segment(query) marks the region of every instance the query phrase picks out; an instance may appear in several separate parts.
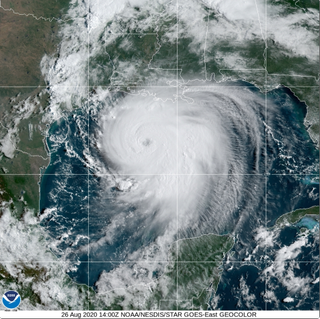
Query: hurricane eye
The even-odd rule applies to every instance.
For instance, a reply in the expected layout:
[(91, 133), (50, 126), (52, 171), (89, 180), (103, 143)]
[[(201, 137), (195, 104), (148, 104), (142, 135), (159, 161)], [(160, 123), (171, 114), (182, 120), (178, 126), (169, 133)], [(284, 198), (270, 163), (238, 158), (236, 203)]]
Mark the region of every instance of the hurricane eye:
[(151, 145), (152, 144), (152, 140), (151, 140), (147, 138), (148, 139), (145, 139), (142, 143), (143, 145), (147, 147)]

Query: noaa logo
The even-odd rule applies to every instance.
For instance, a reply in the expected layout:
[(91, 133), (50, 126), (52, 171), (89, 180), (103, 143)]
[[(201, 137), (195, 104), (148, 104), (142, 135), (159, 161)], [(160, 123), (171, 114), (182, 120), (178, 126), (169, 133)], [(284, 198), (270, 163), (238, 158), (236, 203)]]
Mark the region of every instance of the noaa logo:
[(14, 309), (18, 307), (21, 301), (20, 295), (15, 291), (8, 291), (3, 295), (2, 300), (3, 304), (6, 308), (10, 309)]

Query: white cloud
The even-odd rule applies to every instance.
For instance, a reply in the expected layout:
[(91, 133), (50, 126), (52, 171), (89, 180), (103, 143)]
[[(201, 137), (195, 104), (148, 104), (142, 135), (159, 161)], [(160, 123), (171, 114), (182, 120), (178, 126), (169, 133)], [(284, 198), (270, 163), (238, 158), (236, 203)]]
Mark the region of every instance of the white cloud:
[(294, 299), (290, 297), (287, 297), (283, 299), (283, 302), (287, 303), (294, 302)]
[(7, 135), (1, 140), (0, 141), (1, 145), (0, 149), (2, 153), (4, 153), (5, 156), (12, 159), (14, 157), (14, 153), (16, 149), (16, 137), (17, 129), (16, 127), (13, 129), (9, 129)]
[[(3, 276), (8, 280), (0, 280), (0, 287), (2, 291), (13, 289), (21, 293), (27, 289), (29, 294), (34, 294), (40, 298), (41, 302), (35, 306), (28, 298), (24, 298), (19, 308), (21, 310), (57, 310), (70, 308), (76, 310), (83, 310), (87, 305), (88, 299), (88, 288), (76, 284), (65, 274), (70, 268), (69, 263), (62, 259), (58, 260), (48, 249), (46, 241), (46, 235), (42, 228), (38, 225), (38, 221), (31, 211), (26, 211), (21, 221), (19, 221), (13, 216), (9, 208), (10, 203), (2, 202), (0, 210), (1, 211), (0, 222), (0, 248), (1, 264), (5, 271)], [(95, 298), (94, 293), (90, 292), (91, 298)], [(4, 311), (4, 306), (1, 304), (0, 309)], [(32, 274), (27, 274), (30, 269)], [(97, 306), (99, 301), (95, 300)]]

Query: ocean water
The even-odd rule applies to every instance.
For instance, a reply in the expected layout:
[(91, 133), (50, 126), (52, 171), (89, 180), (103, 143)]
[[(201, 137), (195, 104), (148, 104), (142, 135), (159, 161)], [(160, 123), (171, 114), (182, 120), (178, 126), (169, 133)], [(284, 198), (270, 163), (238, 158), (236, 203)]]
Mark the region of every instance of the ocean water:
[[(232, 220), (219, 230), (221, 234), (232, 233), (236, 240), (230, 257), (224, 262), (221, 279), (216, 295), (211, 298), (211, 308), (230, 309), (250, 309), (251, 305), (259, 309), (292, 307), (289, 303), (276, 302), (266, 296), (266, 291), (273, 291), (279, 300), (284, 299), (286, 286), (279, 281), (277, 270), (267, 275), (262, 271), (273, 263), (277, 257), (277, 251), (298, 241), (301, 236), (299, 230), (303, 225), (311, 230), (317, 227), (307, 219), (303, 219), (299, 224), (284, 228), (277, 234), (274, 246), (255, 249), (258, 243), (253, 236), (261, 226), (266, 229), (273, 226), (276, 219), (283, 214), (298, 208), (306, 208), (319, 204), (318, 161), (319, 155), (307, 132), (303, 122), (306, 112), (306, 105), (302, 103), (286, 88), (279, 88), (267, 94), (267, 108), (258, 116), (261, 120), (261, 134), (264, 138), (264, 143), (260, 145), (261, 151), (248, 152), (248, 175), (243, 179), (250, 192), (250, 186), (261, 189), (259, 197), (252, 201), (250, 196), (243, 196), (234, 211)], [(48, 232), (48, 242), (53, 252), (61, 258), (69, 261), (73, 266), (68, 274), (77, 282), (94, 286), (103, 270), (109, 272), (131, 256), (142, 247), (152, 244), (163, 232), (161, 225), (145, 229), (145, 225), (151, 224), (153, 217), (135, 214), (136, 207), (132, 205), (123, 205), (119, 200), (119, 188), (110, 186), (106, 177), (96, 174), (90, 159), (94, 157), (99, 163), (104, 162), (103, 157), (95, 147), (95, 135), (98, 128), (96, 118), (99, 113), (99, 106), (94, 108), (89, 105), (58, 121), (51, 126), (47, 142), (50, 152), (51, 160), (41, 179), (40, 215), (42, 219), (41, 224)], [(317, 273), (315, 263), (319, 250), (316, 232), (311, 231), (307, 236), (307, 246), (302, 248), (295, 260), (311, 262), (308, 267), (306, 262), (298, 268), (292, 266), (298, 276), (305, 274), (312, 268), (313, 273)], [(314, 300), (318, 300), (319, 292), (316, 288), (318, 284), (310, 285), (310, 296), (300, 305), (293, 303), (294, 307), (305, 309), (309, 307), (317, 307)], [(206, 218), (198, 222), (197, 227), (206, 233), (216, 231)], [(245, 82), (238, 83), (258, 96), (264, 97), (256, 88)], [(248, 287), (249, 298), (239, 295), (239, 286)], [(109, 99), (108, 103), (112, 103), (119, 98), (121, 91)], [(260, 174), (254, 174), (254, 165), (257, 161)], [(259, 157), (252, 160), (251, 153)], [(111, 229), (115, 230), (112, 234), (107, 231)], [(251, 143), (248, 138), (243, 143)], [(268, 107), (272, 103), (276, 108)]]
[[(216, 300), (211, 299), (211, 307), (208, 309), (232, 310), (236, 309), (249, 310), (319, 310), (319, 282), (313, 283), (312, 278), (319, 278), (319, 265), (312, 262), (302, 262), (298, 264), (288, 262), (284, 266), (284, 272), (289, 273), (292, 277), (291, 286), (288, 286), (279, 276), (271, 274), (268, 275), (263, 272), (268, 267), (268, 263), (250, 264), (252, 265), (240, 264), (232, 268), (228, 265), (224, 265), (220, 282), (216, 294)], [(306, 284), (301, 287), (304, 290), (302, 294), (294, 291), (295, 278), (309, 279)], [(293, 299), (290, 303), (285, 301), (288, 296)]]

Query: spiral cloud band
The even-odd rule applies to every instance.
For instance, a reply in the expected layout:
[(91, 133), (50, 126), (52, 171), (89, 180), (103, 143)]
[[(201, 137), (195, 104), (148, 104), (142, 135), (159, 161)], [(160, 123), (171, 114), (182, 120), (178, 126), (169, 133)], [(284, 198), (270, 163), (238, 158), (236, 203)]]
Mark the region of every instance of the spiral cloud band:
[(227, 87), (211, 86), (206, 88), (197, 87), (191, 88), (186, 87), (181, 95), (175, 99), (160, 88), (153, 90), (153, 94), (127, 95), (118, 99), (115, 105), (106, 107), (100, 119), (100, 138), (99, 149), (103, 153), (108, 170), (115, 176), (115, 185), (119, 192), (119, 201), (135, 206), (143, 218), (153, 217), (147, 222), (146, 228), (163, 228), (162, 234), (169, 229), (181, 230), (186, 237), (201, 233), (210, 220), (212, 232), (222, 230), (238, 208), (248, 186), (252, 187), (248, 193), (249, 199), (258, 189), (255, 185), (258, 181), (250, 177), (262, 173), (263, 165), (261, 158), (263, 150), (263, 101), (257, 93), (245, 87)]

